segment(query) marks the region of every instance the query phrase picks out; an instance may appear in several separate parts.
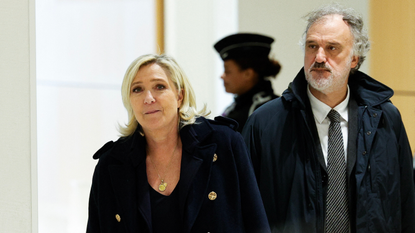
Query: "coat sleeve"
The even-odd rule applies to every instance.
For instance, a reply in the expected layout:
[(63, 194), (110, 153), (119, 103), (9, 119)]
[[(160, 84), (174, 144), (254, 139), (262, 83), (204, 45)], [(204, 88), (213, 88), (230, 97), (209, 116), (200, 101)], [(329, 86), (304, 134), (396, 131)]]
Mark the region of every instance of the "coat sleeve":
[(262, 232), (270, 232), (270, 230), (267, 218), (264, 207), (259, 190), (255, 177), (254, 171), (246, 149), (246, 146), (241, 135), (237, 133), (232, 143), (232, 148), (234, 152), (235, 158), (240, 183), (239, 183), (242, 206), (242, 213), (246, 232)]
[(260, 184), (260, 175), (261, 153), (261, 147), (259, 143), (257, 143), (260, 139), (257, 131), (255, 131), (254, 118), (250, 117), (246, 123), (242, 133), (243, 137), (244, 140), (248, 150), (248, 154), (252, 163), (252, 164), (255, 174), (256, 179), (258, 184)]
[(95, 169), (90, 193), (88, 211), (88, 217), (87, 228), (86, 232), (89, 233), (97, 233), (101, 232), (100, 229), (99, 219), (98, 196), (97, 198), (98, 192), (99, 174), (99, 167), (98, 169), (99, 164), (98, 164)]
[(405, 129), (398, 111), (394, 125), (395, 129), (395, 133), (398, 138), (399, 147), (400, 169), (401, 194), (402, 226), (402, 232), (415, 232), (415, 196), (413, 172), (413, 159), (411, 150)]

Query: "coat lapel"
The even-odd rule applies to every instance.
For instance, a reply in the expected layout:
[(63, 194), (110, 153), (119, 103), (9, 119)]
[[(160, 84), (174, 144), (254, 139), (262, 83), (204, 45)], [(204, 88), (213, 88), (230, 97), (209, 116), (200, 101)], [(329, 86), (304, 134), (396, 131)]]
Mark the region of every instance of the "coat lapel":
[(317, 155), (317, 159), (322, 169), (327, 173), (326, 169), (327, 170), (324, 158), (318, 133), (314, 118), (314, 117), (311, 110), (311, 106), (308, 100), (307, 108), (309, 109), (305, 110), (300, 110), (304, 121), (306, 125), (307, 129), (307, 132), (310, 132), (310, 136), (313, 141), (314, 141), (313, 146), (314, 144), (313, 149)]
[(353, 174), (356, 174), (352, 171), (355, 169), (356, 159), (356, 150), (357, 146), (356, 144), (357, 140), (358, 128), (358, 107), (353, 95), (350, 95), (348, 110), (349, 119), (348, 120), (348, 135), (347, 158), (347, 173), (348, 185), (349, 207), (351, 232), (356, 232), (356, 200), (355, 196), (356, 192), (356, 180)]
[(150, 194), (149, 189), (150, 187), (147, 180), (146, 167), (145, 159), (143, 159), (141, 163), (138, 165), (136, 173), (137, 179), (137, 192), (138, 208), (139, 212), (142, 216), (146, 222), (150, 232), (152, 232), (152, 226), (151, 209)]
[(182, 162), (181, 182), (183, 182), (183, 187), (180, 191), (180, 202), (181, 210), (183, 210), (182, 216), (184, 216), (183, 220), (184, 232), (190, 232), (198, 215), (204, 200), (207, 196), (207, 190), (211, 174), (211, 170), (213, 161), (213, 156), (216, 150), (217, 145), (214, 143), (202, 146), (200, 142), (209, 134), (211, 133), (211, 129), (205, 128), (197, 132), (201, 132), (198, 136), (192, 126), (190, 126), (186, 129), (184, 128), (181, 134), (182, 141), (185, 148), (183, 151)]
[[(121, 165), (114, 165), (108, 168), (112, 185), (117, 201), (123, 213), (120, 213), (121, 219), (123, 215), (133, 220), (138, 218), (137, 213), (137, 207), (139, 212), (147, 224), (147, 226), (151, 233), (152, 229), (151, 210), (149, 192), (149, 186), (147, 180), (145, 158), (145, 140), (141, 136), (139, 137), (136, 135), (129, 139), (115, 156), (118, 157), (123, 164)], [(130, 223), (127, 223), (127, 229), (131, 232), (135, 232), (137, 227), (135, 220)]]
[[(184, 175), (190, 179), (189, 188), (187, 192), (187, 197), (184, 216), (184, 226), (188, 227), (184, 232), (189, 232), (192, 227), (201, 208), (203, 201), (207, 196), (208, 190), (207, 190), (211, 174), (212, 162), (214, 153), (216, 149), (216, 145), (212, 145), (202, 148), (198, 148), (195, 152), (195, 154), (190, 161), (189, 167), (184, 171), (190, 174)], [(183, 195), (184, 198), (186, 195)]]
[(358, 129), (357, 123), (358, 111), (357, 113), (358, 108), (357, 104), (353, 96), (350, 96), (349, 104), (348, 109), (349, 120), (348, 121), (348, 138), (347, 159), (347, 175), (349, 180), (356, 163), (356, 144)]
[[(121, 215), (121, 221), (125, 215), (125, 219), (134, 219), (136, 211), (135, 209), (137, 205), (136, 196), (135, 183), (135, 175), (133, 170), (130, 166), (120, 165), (114, 165), (109, 167), (109, 171), (111, 182), (118, 206), (120, 206), (119, 210), (117, 209), (121, 213), (114, 213)], [(127, 224), (126, 229), (130, 230), (127, 232), (132, 232), (135, 227), (133, 222), (128, 222), (122, 221), (122, 223)]]

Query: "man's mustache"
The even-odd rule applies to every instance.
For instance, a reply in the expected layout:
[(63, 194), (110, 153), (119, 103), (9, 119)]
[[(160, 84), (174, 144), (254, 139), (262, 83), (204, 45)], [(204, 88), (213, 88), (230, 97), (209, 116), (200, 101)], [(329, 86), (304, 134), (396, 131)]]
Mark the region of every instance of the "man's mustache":
[(310, 70), (317, 69), (324, 69), (330, 72), (331, 72), (331, 68), (324, 63), (321, 63), (315, 62), (310, 69)]

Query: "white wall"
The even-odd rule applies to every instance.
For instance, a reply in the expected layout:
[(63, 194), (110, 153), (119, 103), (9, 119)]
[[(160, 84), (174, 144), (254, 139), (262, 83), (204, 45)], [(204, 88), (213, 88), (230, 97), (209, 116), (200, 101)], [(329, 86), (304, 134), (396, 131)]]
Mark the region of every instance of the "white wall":
[(198, 109), (201, 109), (205, 103), (211, 112), (210, 118), (221, 114), (224, 110), (233, 100), (233, 95), (226, 93), (220, 76), (223, 71), (223, 63), (219, 56), (214, 49), (213, 45), (224, 36), (237, 32), (237, 0), (215, 0), (205, 1), (183, 0), (166, 0), (165, 3), (166, 44), (165, 49), (167, 54), (173, 56), (184, 70), (188, 77), (196, 93)]
[[(281, 63), (282, 67), (281, 71), (273, 82), (274, 90), (277, 94), (281, 94), (288, 86), (303, 66), (303, 52), (299, 45), (300, 40), (306, 27), (306, 22), (302, 17), (315, 8), (323, 4), (333, 2), (330, 0), (293, 0), (287, 1), (265, 0), (239, 0), (239, 31), (246, 32), (253, 32), (262, 33), (270, 36), (277, 40), (273, 43), (271, 55)], [(367, 29), (369, 26), (369, 0), (336, 0), (342, 4), (353, 8), (362, 14)], [(362, 71), (367, 72), (370, 56), (369, 56), (361, 68)]]
[(37, 233), (37, 202), (36, 147), (36, 104), (35, 81), (35, 62), (34, 1), (20, 0), (2, 0), (0, 4), (0, 110), (0, 127), (1, 131), (0, 138), (0, 214), (0, 232), (26, 233), (30, 232)]
[(126, 69), (135, 58), (143, 54), (156, 52), (155, 40), (154, 5), (152, 0), (139, 1), (130, 0), (78, 1), (36, 0), (37, 48), (38, 146), (39, 174), (39, 233), (72, 233), (85, 232), (87, 220), (88, 201), (93, 172), (97, 161), (92, 159), (92, 155), (109, 140), (118, 139), (117, 125), (127, 123), (127, 115), (121, 100), (121, 83)]

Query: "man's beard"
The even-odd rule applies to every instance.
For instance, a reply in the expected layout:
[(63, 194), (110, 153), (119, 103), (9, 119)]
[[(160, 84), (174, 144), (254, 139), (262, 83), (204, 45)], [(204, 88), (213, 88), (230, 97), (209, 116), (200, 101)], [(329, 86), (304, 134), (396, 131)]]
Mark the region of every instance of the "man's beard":
[[(348, 78), (350, 71), (350, 67), (352, 60), (351, 56), (344, 69), (337, 71), (333, 71), (329, 64), (325, 63), (320, 63), (314, 62), (310, 67), (305, 73), (306, 79), (310, 86), (320, 92), (324, 94), (328, 94), (338, 90), (344, 86)], [(328, 72), (330, 72), (330, 77), (323, 77), (323, 72)], [(326, 71), (315, 71), (311, 71), (314, 69), (325, 69)], [(315, 72), (314, 77), (310, 72)]]

